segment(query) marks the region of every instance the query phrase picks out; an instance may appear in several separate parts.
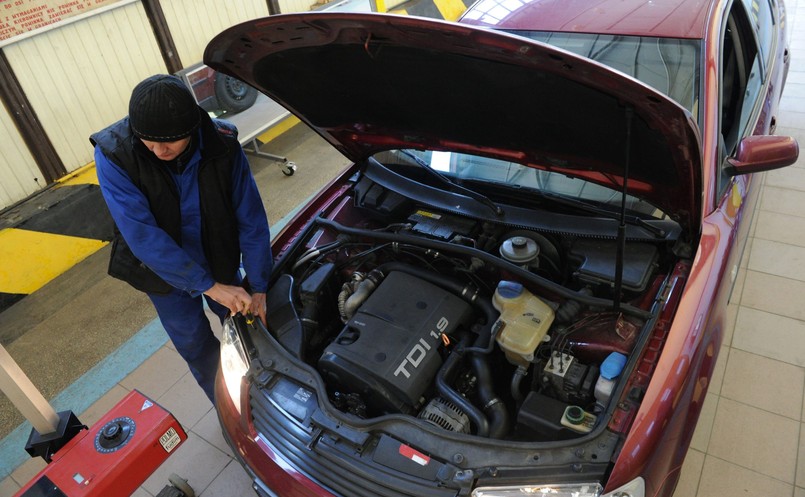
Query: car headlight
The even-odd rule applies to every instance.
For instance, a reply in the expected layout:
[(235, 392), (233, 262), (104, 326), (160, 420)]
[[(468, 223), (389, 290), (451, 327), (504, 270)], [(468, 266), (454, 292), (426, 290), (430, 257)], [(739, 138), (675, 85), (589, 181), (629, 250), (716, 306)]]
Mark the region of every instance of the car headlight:
[(562, 497), (599, 497), (603, 487), (597, 483), (583, 483), (579, 484), (567, 484), (545, 485), (521, 486), (483, 487), (475, 489), (472, 493), (472, 497), (522, 497), (526, 496), (531, 497), (539, 496)]
[(247, 356), (231, 315), (224, 320), (221, 344), (221, 368), (227, 390), (231, 399), (240, 414), (241, 408), (240, 397), (242, 377), (246, 374), (249, 366)]
[(645, 497), (645, 482), (642, 477), (638, 477), (633, 480), (610, 492), (601, 497)]
[(565, 497), (644, 497), (645, 493), (644, 479), (640, 477), (602, 496), (603, 487), (598, 483), (590, 483), (520, 486), (482, 487), (475, 489), (472, 493), (472, 497), (532, 497), (536, 496)]

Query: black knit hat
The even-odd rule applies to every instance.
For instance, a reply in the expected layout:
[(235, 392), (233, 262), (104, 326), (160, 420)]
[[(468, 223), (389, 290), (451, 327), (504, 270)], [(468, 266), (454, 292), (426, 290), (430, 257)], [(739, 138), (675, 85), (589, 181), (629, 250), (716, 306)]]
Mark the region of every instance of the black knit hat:
[(191, 92), (179, 77), (171, 75), (154, 75), (144, 80), (133, 89), (129, 105), (129, 123), (135, 136), (149, 141), (164, 142), (170, 142), (180, 140), (190, 135), (199, 125), (201, 118), (199, 108)]

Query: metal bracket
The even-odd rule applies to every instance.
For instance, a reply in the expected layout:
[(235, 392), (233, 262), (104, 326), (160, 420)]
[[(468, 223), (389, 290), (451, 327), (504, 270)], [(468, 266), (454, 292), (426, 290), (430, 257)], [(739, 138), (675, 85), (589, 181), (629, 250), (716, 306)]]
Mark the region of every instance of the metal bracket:
[(268, 159), (279, 163), (278, 165), (285, 176), (292, 176), (295, 172), (297, 168), (296, 164), (293, 162), (288, 160), (288, 158), (264, 152), (259, 149), (259, 143), (256, 137), (254, 138), (243, 145), (244, 152), (260, 157)]

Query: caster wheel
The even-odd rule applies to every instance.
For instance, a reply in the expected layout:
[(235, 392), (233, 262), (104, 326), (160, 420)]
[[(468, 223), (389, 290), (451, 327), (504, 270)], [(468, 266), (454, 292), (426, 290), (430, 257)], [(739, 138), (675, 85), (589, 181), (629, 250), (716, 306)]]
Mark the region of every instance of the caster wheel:
[(292, 176), (295, 172), (297, 168), (296, 164), (292, 162), (288, 162), (285, 167), (282, 171), (284, 175), (288, 176)]
[(180, 477), (174, 473), (171, 473), (168, 479), (170, 483), (184, 494), (184, 497), (195, 497), (195, 491), (191, 488), (187, 482), (187, 480)]

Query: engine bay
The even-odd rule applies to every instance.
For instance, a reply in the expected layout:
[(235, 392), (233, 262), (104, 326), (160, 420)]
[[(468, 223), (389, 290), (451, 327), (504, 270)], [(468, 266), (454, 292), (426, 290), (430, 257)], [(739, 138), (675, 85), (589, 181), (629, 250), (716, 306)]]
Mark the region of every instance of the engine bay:
[[(597, 427), (613, 400), (624, 391), (628, 371), (638, 361), (640, 337), (650, 332), (651, 308), (676, 260), (669, 241), (628, 240), (619, 263), (616, 239), (582, 236), (472, 218), (422, 205), (371, 184), (357, 185), (354, 195), (342, 200), (314, 222), (296, 244), (283, 255), (279, 278), (268, 294), (268, 328), (289, 352), (317, 370), (327, 388), (328, 401), (341, 412), (364, 420), (393, 415), (408, 415), (445, 430), (488, 438), (527, 441), (565, 440), (581, 437)], [(622, 304), (612, 306), (615, 279), (620, 278)]]

